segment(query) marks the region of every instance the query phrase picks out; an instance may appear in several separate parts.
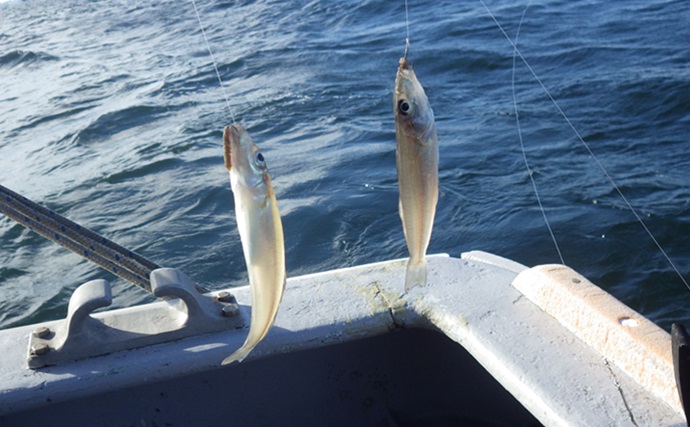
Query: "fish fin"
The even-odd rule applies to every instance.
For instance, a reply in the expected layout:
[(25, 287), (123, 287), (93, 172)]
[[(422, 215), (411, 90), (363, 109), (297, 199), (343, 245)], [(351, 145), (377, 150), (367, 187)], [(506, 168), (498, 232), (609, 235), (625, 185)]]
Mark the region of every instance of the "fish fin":
[(427, 284), (427, 266), (426, 259), (422, 258), (423, 260), (415, 262), (411, 259), (408, 262), (406, 271), (405, 284), (405, 292), (407, 292), (415, 286), (419, 285), (424, 286)]
[(253, 324), (245, 341), (241, 347), (221, 362), (221, 365), (226, 365), (235, 362), (242, 362), (257, 345), (266, 335), (270, 327), (260, 330), (253, 329), (255, 321), (252, 321)]
[(223, 360), (220, 365), (226, 365), (230, 364), (234, 362), (242, 362), (248, 355), (254, 347), (254, 345), (247, 346), (246, 343), (242, 347)]

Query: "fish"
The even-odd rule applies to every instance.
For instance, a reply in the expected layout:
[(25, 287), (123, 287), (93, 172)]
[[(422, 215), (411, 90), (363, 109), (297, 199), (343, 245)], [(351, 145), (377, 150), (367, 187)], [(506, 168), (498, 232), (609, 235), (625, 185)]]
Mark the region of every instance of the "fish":
[(399, 212), (409, 254), (405, 278), (405, 292), (418, 285), (427, 285), (427, 272), (426, 253), (432, 232), (438, 198), (438, 165), (439, 155), (436, 128), (433, 111), (423, 88), (414, 73), (412, 65), (407, 59), (407, 50), (405, 56), (400, 59), (395, 82), (393, 101), (396, 136), (396, 164), (398, 175), (399, 197)]
[(255, 144), (247, 131), (238, 123), (225, 127), (223, 135), (225, 167), (229, 172), (235, 207), (236, 219), (249, 278), (252, 300), (251, 321), (248, 336), (240, 348), (222, 361), (222, 366), (236, 361), (241, 362), (266, 335), (274, 322), (285, 290), (286, 274), (283, 227), (270, 175), (263, 155)]

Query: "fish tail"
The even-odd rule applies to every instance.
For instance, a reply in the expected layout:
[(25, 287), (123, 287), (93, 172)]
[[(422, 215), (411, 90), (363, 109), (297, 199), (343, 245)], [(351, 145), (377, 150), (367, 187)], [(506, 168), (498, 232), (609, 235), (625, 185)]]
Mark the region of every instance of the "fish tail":
[(241, 348), (237, 350), (221, 362), (221, 365), (226, 365), (230, 364), (234, 362), (242, 362), (247, 356), (251, 351), (255, 345), (246, 345), (246, 342)]
[(405, 292), (407, 292), (415, 286), (419, 285), (424, 286), (427, 284), (427, 265), (425, 257), (420, 260), (413, 260), (411, 257), (408, 261), (406, 272), (405, 285)]
[(221, 362), (221, 365), (226, 365), (235, 362), (242, 362), (256, 346), (267, 334), (270, 326), (273, 322), (272, 319), (269, 325), (263, 328), (256, 328), (257, 321), (252, 317), (252, 324), (250, 327), (249, 333), (245, 341), (241, 347)]

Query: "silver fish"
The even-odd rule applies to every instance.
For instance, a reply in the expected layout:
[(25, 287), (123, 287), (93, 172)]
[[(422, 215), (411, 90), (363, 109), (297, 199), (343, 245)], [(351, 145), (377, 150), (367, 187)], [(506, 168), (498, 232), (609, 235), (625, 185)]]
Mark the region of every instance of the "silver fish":
[(399, 188), (399, 211), (410, 256), (407, 265), (405, 284), (405, 292), (417, 285), (427, 285), (426, 254), (432, 231), (438, 197), (438, 162), (439, 156), (436, 129), (433, 112), (423, 88), (416, 77), (411, 65), (404, 56), (401, 60), (396, 77), (393, 101), (396, 130), (396, 160)]
[(225, 128), (223, 137), (225, 165), (229, 172), (234, 199), (237, 224), (240, 235), (251, 288), (252, 300), (251, 322), (248, 336), (241, 348), (222, 361), (223, 365), (243, 360), (250, 352), (266, 335), (273, 324), (285, 289), (286, 277), (283, 229), (271, 179), (263, 156), (244, 128), (237, 123)]

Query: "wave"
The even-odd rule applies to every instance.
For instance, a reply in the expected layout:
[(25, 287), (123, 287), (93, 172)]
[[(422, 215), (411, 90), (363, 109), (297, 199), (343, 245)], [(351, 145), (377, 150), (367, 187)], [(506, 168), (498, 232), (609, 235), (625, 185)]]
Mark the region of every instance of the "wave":
[(10, 280), (22, 276), (26, 274), (26, 271), (21, 270), (16, 268), (8, 267), (0, 267), (0, 279), (5, 280)]
[(690, 116), (690, 100), (687, 95), (690, 90), (690, 79), (681, 75), (676, 76), (665, 73), (657, 75), (641, 75), (635, 80), (627, 82), (621, 85), (621, 102), (626, 106), (630, 114), (642, 118), (646, 118), (648, 123), (654, 123), (658, 125), (661, 121), (671, 124), (683, 121), (687, 122)]
[(14, 50), (0, 56), (0, 67), (6, 67), (11, 68), (21, 66), (26, 66), (38, 63), (56, 61), (60, 58), (43, 52), (38, 52), (19, 50)]
[(27, 124), (19, 126), (15, 129), (15, 134), (33, 129), (41, 125), (55, 121), (65, 120), (78, 115), (93, 108), (89, 105), (90, 106), (82, 106), (68, 109), (50, 114), (31, 116), (27, 118)]
[(107, 139), (118, 133), (132, 128), (149, 124), (157, 120), (168, 113), (168, 109), (160, 106), (137, 105), (125, 108), (121, 110), (106, 113), (100, 116), (95, 120), (72, 136), (71, 142), (77, 145), (82, 144), (87, 144)]
[(169, 170), (179, 167), (183, 162), (176, 158), (165, 158), (149, 163), (139, 165), (135, 168), (130, 169), (113, 173), (102, 179), (109, 184), (115, 184), (129, 181), (148, 176), (153, 176), (158, 172)]

